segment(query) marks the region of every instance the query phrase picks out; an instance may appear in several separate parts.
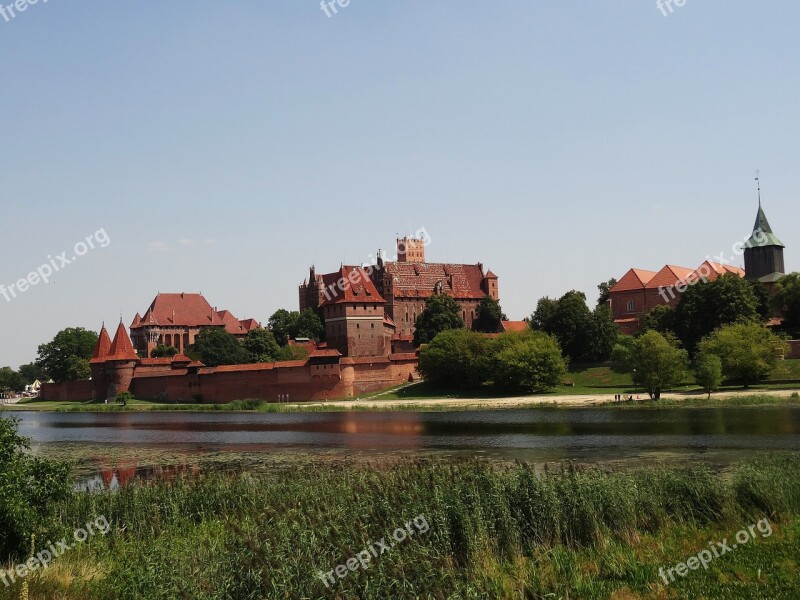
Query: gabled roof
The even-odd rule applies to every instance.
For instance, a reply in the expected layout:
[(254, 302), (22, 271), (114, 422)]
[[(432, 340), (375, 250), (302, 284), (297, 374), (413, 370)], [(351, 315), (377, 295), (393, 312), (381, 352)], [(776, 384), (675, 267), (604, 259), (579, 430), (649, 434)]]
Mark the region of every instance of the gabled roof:
[(776, 246), (781, 247), (785, 247), (773, 232), (759, 201), (759, 206), (752, 234), (743, 247), (750, 249), (758, 247)]
[(693, 269), (671, 265), (665, 265), (658, 273), (651, 278), (646, 285), (646, 289), (656, 289), (662, 287), (668, 287), (687, 282), (689, 277), (693, 273)]
[(229, 333), (236, 335), (244, 334), (258, 325), (254, 319), (239, 320), (228, 310), (216, 311), (201, 294), (185, 293), (159, 293), (146, 311), (143, 317), (137, 316), (131, 326), (131, 330), (151, 326), (174, 326), (183, 327), (224, 326)]
[(371, 280), (369, 275), (364, 268), (355, 266), (342, 266), (339, 271), (323, 275), (322, 280), (324, 288), (322, 305), (326, 305), (346, 303), (386, 303), (379, 293)]
[(133, 346), (124, 324), (121, 320), (109, 350), (109, 354), (106, 360), (138, 360), (138, 356), (134, 350)]
[(609, 293), (613, 293), (644, 289), (647, 284), (656, 274), (656, 272), (632, 268), (612, 287)]
[(484, 298), (486, 294), (483, 288), (484, 279), (490, 277), (495, 278), (495, 274), (484, 274), (481, 264), (470, 265), (466, 264), (440, 263), (411, 263), (387, 262), (384, 267), (386, 272), (392, 279), (393, 292), (395, 297), (427, 298), (438, 292), (446, 294), (457, 299), (470, 299), (479, 300)]
[(741, 277), (745, 277), (745, 271), (738, 267), (723, 264), (706, 260), (689, 276), (688, 282), (692, 282), (704, 278), (708, 281), (713, 281), (725, 274), (735, 274)]
[(90, 363), (95, 363), (104, 362), (110, 353), (111, 344), (111, 340), (105, 327), (103, 324), (99, 336), (91, 357)]
[(501, 321), (501, 330), (504, 332), (515, 332), (526, 331), (530, 329), (529, 324), (525, 321)]

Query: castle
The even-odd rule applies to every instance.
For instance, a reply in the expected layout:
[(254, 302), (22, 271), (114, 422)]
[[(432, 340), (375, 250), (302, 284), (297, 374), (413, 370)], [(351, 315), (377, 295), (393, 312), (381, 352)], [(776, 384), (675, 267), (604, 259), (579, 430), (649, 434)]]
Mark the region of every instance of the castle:
[[(128, 332), (121, 321), (112, 339), (103, 325), (90, 362), (92, 380), (45, 386), (41, 397), (53, 400), (109, 400), (126, 391), (138, 398), (163, 401), (223, 403), (239, 399), (298, 401), (356, 397), (415, 379), (418, 359), (413, 343), (414, 323), (430, 295), (443, 292), (456, 299), (467, 327), (471, 327), (479, 301), (487, 295), (498, 300), (498, 277), (478, 264), (425, 263), (425, 240), (409, 237), (397, 240), (398, 253), (396, 262), (379, 258), (375, 266), (343, 266), (336, 272), (318, 275), (314, 269), (299, 290), (300, 309), (312, 308), (320, 312), (324, 321), (327, 342), (309, 344), (307, 360), (209, 367), (182, 354), (202, 329), (220, 327), (240, 338), (259, 325), (254, 319), (238, 320), (228, 311), (217, 311), (199, 294), (159, 294), (142, 317), (137, 314)], [(179, 353), (169, 358), (148, 358), (157, 345), (175, 346)]]
[(678, 304), (682, 293), (697, 281), (712, 281), (725, 274), (733, 274), (762, 284), (773, 294), (775, 282), (784, 274), (784, 246), (773, 232), (762, 207), (759, 188), (759, 205), (752, 233), (743, 243), (734, 244), (734, 254), (744, 254), (745, 269), (707, 260), (695, 269), (666, 265), (658, 272), (632, 268), (609, 291), (609, 302), (615, 322), (623, 334), (636, 334), (642, 330), (645, 316), (656, 306), (665, 305), (673, 307)]

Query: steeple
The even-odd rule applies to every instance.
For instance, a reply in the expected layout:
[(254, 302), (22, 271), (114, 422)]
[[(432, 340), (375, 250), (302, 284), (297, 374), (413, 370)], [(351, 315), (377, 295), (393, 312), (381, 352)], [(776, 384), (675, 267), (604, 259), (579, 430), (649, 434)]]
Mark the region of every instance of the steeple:
[(107, 360), (138, 360), (138, 356), (134, 350), (132, 343), (125, 327), (121, 320), (110, 348)]
[(752, 234), (744, 245), (744, 253), (746, 277), (750, 280), (757, 280), (763, 283), (771, 283), (784, 274), (784, 259), (783, 255), (784, 245), (773, 232), (762, 206), (760, 183), (760, 178), (757, 171), (758, 210)]
[(104, 324), (103, 324), (96, 344), (91, 357), (90, 362), (91, 363), (99, 362), (98, 363), (104, 362), (108, 357), (110, 353), (111, 341)]

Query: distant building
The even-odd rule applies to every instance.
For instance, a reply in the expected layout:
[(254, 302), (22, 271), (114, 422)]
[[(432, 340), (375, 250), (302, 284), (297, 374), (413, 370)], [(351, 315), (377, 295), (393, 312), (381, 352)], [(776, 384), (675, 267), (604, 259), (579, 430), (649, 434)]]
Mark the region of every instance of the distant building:
[(259, 323), (253, 319), (239, 320), (227, 310), (219, 311), (211, 306), (201, 294), (183, 293), (159, 293), (142, 317), (137, 313), (130, 327), (132, 342), (139, 356), (147, 359), (154, 348), (160, 345), (172, 346), (184, 353), (188, 347), (194, 344), (196, 336), (203, 330), (209, 328), (223, 328), (234, 336), (243, 337), (251, 330), (259, 327)]
[(744, 249), (745, 269), (748, 280), (756, 280), (766, 285), (771, 291), (774, 286), (775, 281), (785, 274), (784, 259), (784, 245), (774, 234), (763, 210), (759, 199), (759, 207), (752, 235), (745, 244)]

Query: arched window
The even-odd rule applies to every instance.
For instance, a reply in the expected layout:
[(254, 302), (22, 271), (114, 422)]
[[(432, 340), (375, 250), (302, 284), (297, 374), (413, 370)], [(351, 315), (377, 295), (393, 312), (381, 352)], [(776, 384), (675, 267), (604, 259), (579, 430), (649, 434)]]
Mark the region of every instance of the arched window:
[(629, 300), (627, 304), (627, 311), (630, 312), (634, 312), (635, 310), (635, 304), (634, 300)]

